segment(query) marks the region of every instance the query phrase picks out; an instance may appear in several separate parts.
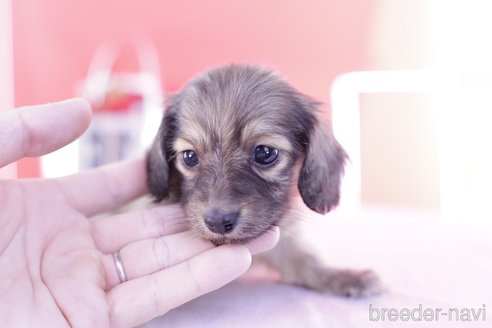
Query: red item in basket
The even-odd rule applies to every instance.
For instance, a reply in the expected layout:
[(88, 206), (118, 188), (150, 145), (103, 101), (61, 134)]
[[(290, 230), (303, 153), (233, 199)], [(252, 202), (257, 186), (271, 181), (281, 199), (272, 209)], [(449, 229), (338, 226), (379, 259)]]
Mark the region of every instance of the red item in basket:
[(142, 95), (137, 93), (108, 92), (105, 98), (103, 103), (97, 106), (94, 106), (94, 110), (97, 112), (102, 112), (102, 111), (106, 112), (110, 111), (111, 112), (120, 112), (125, 111), (131, 108), (136, 105), (140, 105), (143, 99)]

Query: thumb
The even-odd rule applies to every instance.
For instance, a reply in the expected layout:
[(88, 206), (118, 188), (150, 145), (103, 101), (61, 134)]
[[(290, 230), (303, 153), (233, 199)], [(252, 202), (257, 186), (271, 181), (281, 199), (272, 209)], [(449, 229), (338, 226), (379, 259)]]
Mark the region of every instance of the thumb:
[(68, 144), (80, 136), (86, 129), (90, 123), (91, 115), (91, 109), (89, 104), (86, 100), (78, 98), (55, 103), (33, 106), (19, 108), (0, 115), (0, 144), (3, 148), (0, 154), (0, 168), (23, 157), (38, 156), (46, 154), (58, 149)]

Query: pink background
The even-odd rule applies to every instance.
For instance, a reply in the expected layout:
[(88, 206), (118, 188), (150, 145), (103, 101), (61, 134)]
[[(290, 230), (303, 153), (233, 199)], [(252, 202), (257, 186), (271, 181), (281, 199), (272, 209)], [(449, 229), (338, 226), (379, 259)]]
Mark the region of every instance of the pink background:
[[(15, 102), (17, 106), (47, 102), (73, 96), (75, 83), (84, 78), (93, 52), (101, 42), (110, 39), (121, 39), (134, 32), (147, 34), (157, 46), (159, 54), (164, 86), (167, 91), (176, 91), (196, 73), (210, 66), (231, 62), (262, 63), (280, 70), (291, 82), (305, 93), (327, 103), (330, 85), (335, 77), (342, 72), (369, 68), (367, 44), (371, 26), (371, 17), (377, 0), (299, 1), (218, 1), (165, 1), (143, 0), (137, 2), (125, 0), (111, 1), (95, 1), (17, 0), (13, 2), (14, 18), (14, 36)], [(20, 176), (35, 176), (39, 174), (36, 161), (28, 160), (19, 164)], [(121, 66), (131, 66), (134, 62), (130, 56), (119, 61)]]

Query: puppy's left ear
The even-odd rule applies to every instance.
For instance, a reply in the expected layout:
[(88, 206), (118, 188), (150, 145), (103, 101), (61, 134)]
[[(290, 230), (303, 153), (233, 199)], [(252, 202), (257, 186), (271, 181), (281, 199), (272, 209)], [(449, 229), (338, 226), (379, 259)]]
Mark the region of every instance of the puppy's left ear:
[(172, 149), (172, 143), (174, 142), (177, 128), (177, 121), (176, 114), (178, 106), (178, 102), (174, 96), (168, 106), (157, 135), (155, 138), (146, 158), (147, 180), (147, 186), (157, 202), (161, 201), (166, 198), (179, 196), (179, 179), (172, 160), (174, 155)]
[(311, 130), (306, 132), (307, 145), (305, 145), (305, 156), (301, 171), (299, 175), (298, 187), (305, 204), (311, 209), (322, 214), (326, 213), (338, 204), (340, 196), (340, 187), (341, 181), (344, 171), (344, 165), (347, 158), (346, 153), (334, 137), (331, 128), (327, 122), (321, 121), (317, 113), (317, 103), (310, 101), (303, 101), (303, 106), (308, 108), (307, 114), (311, 119)]

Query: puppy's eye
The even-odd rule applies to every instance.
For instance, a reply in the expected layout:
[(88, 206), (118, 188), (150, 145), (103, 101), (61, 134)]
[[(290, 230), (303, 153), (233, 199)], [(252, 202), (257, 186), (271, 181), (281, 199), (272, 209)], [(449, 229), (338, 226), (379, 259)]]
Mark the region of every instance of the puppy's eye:
[(275, 163), (278, 157), (279, 152), (278, 149), (271, 147), (263, 145), (260, 145), (255, 148), (254, 155), (254, 161), (258, 164), (264, 166), (269, 166)]
[(193, 150), (186, 150), (182, 152), (183, 156), (183, 161), (185, 165), (191, 168), (191, 167), (195, 167), (199, 162), (198, 154)]

